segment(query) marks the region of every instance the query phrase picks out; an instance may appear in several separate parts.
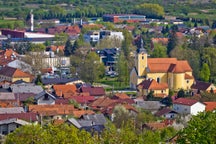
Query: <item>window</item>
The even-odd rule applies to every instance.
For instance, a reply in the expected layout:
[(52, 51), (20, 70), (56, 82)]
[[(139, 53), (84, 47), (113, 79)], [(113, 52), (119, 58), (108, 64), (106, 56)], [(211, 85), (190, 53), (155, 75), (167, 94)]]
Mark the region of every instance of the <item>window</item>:
[(160, 82), (160, 78), (158, 76), (157, 81), (159, 84)]
[(162, 93), (165, 91), (161, 90), (161, 94)]
[(50, 95), (46, 94), (45, 93), (43, 101), (44, 100), (49, 100), (49, 96)]
[(185, 81), (188, 83), (189, 83), (189, 80)]
[(144, 60), (144, 56), (142, 56), (142, 60)]

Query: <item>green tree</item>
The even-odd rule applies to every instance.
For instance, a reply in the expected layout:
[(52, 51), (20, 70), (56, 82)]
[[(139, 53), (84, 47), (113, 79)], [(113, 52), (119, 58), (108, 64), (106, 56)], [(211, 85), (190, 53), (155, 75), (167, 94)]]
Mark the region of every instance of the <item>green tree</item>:
[(152, 58), (163, 58), (167, 57), (166, 51), (167, 53), (167, 48), (164, 46), (160, 44), (154, 44), (154, 49), (152, 53), (150, 54)]
[(170, 55), (170, 53), (178, 44), (178, 39), (176, 35), (176, 32), (174, 31), (173, 30), (170, 34), (167, 47), (167, 55), (171, 56)]
[(72, 45), (70, 40), (69, 38), (66, 42), (64, 52), (65, 57), (66, 56), (70, 56), (72, 53)]
[(200, 71), (200, 75), (199, 75), (201, 80), (206, 81), (204, 82), (209, 82), (210, 76), (210, 71), (209, 67), (207, 63), (204, 63), (202, 66), (201, 70)]
[(177, 94), (177, 98), (180, 98), (185, 97), (185, 91), (182, 89), (180, 89)]
[(85, 58), (84, 62), (82, 63), (82, 67), (80, 67), (80, 75), (83, 80), (92, 84), (100, 78), (102, 78), (103, 77), (105, 72), (105, 68), (103, 64), (103, 63), (100, 62), (100, 59), (98, 55), (94, 52), (89, 52)]
[(216, 125), (215, 121), (216, 117), (216, 113), (214, 112), (201, 112), (203, 113), (199, 113), (197, 116), (193, 116), (185, 128), (178, 133), (177, 139), (177, 143), (182, 144), (188, 143), (210, 144), (214, 144), (216, 140), (216, 132), (215, 134)]
[(65, 44), (68, 39), (68, 35), (65, 33), (62, 32), (58, 34), (55, 34), (55, 39), (54, 37), (55, 43), (55, 45), (60, 46), (61, 45), (65, 45)]

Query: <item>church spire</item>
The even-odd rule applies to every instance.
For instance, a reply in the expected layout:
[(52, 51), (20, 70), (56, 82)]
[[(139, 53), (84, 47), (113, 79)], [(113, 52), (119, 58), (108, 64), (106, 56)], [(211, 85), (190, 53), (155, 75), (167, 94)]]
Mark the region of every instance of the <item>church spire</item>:
[(140, 53), (147, 53), (146, 49), (143, 47), (143, 40), (141, 36), (140, 37), (140, 45), (141, 45), (138, 51)]

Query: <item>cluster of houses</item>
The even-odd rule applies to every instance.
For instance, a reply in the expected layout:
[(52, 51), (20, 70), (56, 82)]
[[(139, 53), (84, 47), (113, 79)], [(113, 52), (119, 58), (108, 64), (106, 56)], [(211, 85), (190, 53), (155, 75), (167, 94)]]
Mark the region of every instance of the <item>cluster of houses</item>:
[[(108, 120), (115, 121), (115, 110), (118, 105), (128, 111), (130, 115), (135, 116), (139, 113), (138, 109), (142, 109), (150, 112), (158, 117), (162, 117), (164, 121), (158, 122), (151, 122), (143, 124), (143, 127), (154, 130), (166, 127), (173, 124), (173, 120), (180, 115), (196, 115), (200, 112), (207, 111), (213, 111), (216, 107), (216, 102), (200, 102), (194, 99), (172, 97), (173, 106), (169, 107), (159, 101), (147, 101), (146, 96), (152, 91), (155, 97), (163, 99), (167, 97), (170, 89), (178, 91), (180, 89), (189, 90), (192, 96), (198, 94), (202, 91), (212, 92), (216, 92), (216, 88), (213, 84), (197, 81), (193, 78), (192, 69), (187, 61), (174, 58), (148, 58), (148, 52), (141, 46), (135, 55), (135, 65), (130, 74), (130, 89), (137, 89), (137, 97), (133, 98), (124, 93), (115, 93), (107, 94), (103, 87), (98, 87), (87, 84), (78, 78), (59, 77), (55, 76), (51, 77), (50, 75), (42, 77), (39, 85), (35, 84), (35, 78), (32, 74), (32, 67), (22, 60), (24, 56), (18, 54), (11, 49), (0, 50), (0, 135), (6, 135), (12, 132), (17, 128), (23, 125), (30, 124), (39, 124), (43, 125), (49, 123), (57, 124), (66, 123), (74, 126), (79, 129), (84, 129), (90, 132), (93, 130), (100, 132), (104, 129)], [(81, 31), (79, 26), (58, 26), (46, 29), (37, 29), (38, 33), (10, 30), (1, 30), (2, 34), (11, 39), (12, 43), (17, 41), (22, 42), (28, 38), (29, 42), (39, 43), (43, 43), (54, 38), (54, 34), (62, 32), (68, 34), (71, 40), (77, 39)], [(43, 69), (41, 73), (50, 73), (54, 74), (55, 67), (66, 67), (70, 66), (70, 57), (58, 56), (54, 54), (64, 50), (64, 46), (48, 46), (42, 56)], [(113, 72), (119, 50), (118, 48), (112, 48), (95, 51), (100, 57), (102, 62), (108, 67), (108, 75), (112, 76), (117, 74)], [(114, 37), (123, 40), (124, 38), (121, 32), (108, 31), (104, 30), (98, 30), (96, 31), (88, 31), (84, 37), (86, 41), (91, 41), (96, 42), (105, 37)], [(145, 16), (129, 15), (125, 16), (121, 15), (116, 16), (112, 15), (107, 15), (103, 18), (108, 21), (118, 22), (126, 19), (130, 22), (137, 19), (146, 24)], [(200, 34), (204, 33), (204, 28), (195, 28), (185, 32), (182, 28), (177, 34), (180, 38), (184, 34)], [(168, 42), (168, 38), (152, 38), (151, 43), (152, 51), (154, 48), (154, 44), (159, 43), (166, 45)], [(133, 26), (115, 25), (131, 31), (135, 28)], [(149, 31), (161, 31), (161, 26), (154, 29), (149, 29)], [(92, 25), (83, 24), (82, 27), (91, 27)], [(36, 59), (32, 58), (32, 64), (36, 63)], [(95, 25), (97, 26), (102, 29), (101, 25)]]

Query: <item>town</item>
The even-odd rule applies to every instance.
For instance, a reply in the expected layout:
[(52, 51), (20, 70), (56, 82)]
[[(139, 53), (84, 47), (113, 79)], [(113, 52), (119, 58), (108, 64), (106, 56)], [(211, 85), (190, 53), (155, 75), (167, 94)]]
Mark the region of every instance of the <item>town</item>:
[[(194, 18), (186, 19), (171, 16), (164, 12), (163, 7), (157, 4), (144, 3), (136, 6), (134, 13), (104, 13), (99, 17), (86, 17), (77, 14), (69, 21), (58, 18), (58, 14), (53, 18), (40, 18), (36, 9), (30, 9), (27, 13), (24, 26), (20, 23), (20, 18), (4, 17), (0, 20), (0, 143), (79, 143), (110, 143), (114, 144), (121, 143), (125, 144), (140, 143), (215, 143), (216, 97), (216, 20), (211, 24)], [(63, 9), (70, 4), (62, 4), (57, 8)], [(151, 10), (153, 8), (159, 10), (150, 12), (141, 9), (145, 8)]]

